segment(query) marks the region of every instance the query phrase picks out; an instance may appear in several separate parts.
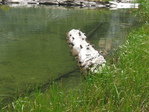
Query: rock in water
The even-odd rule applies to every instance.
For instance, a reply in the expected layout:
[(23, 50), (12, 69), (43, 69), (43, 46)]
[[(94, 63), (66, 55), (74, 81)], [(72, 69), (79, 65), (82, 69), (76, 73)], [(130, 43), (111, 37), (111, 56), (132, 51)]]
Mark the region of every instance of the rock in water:
[(86, 41), (86, 37), (87, 38), (84, 33), (83, 33), (79, 30), (73, 29), (67, 33), (67, 41), (69, 46), (70, 46), (72, 54), (75, 55), (79, 66), (82, 70), (85, 70), (85, 72), (90, 71), (94, 73), (102, 72), (101, 71), (101, 70), (105, 65), (106, 61), (102, 55), (96, 50), (95, 50), (91, 44)]

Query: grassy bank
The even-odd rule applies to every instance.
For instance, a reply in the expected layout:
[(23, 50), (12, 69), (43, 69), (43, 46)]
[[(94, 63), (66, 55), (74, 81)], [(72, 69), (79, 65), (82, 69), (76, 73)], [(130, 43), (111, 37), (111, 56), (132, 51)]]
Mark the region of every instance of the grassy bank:
[(30, 95), (26, 95), (26, 97), (21, 97), (7, 106), (2, 108), (1, 112), (60, 112), (99, 112), (103, 111), (105, 112), (109, 111), (109, 112), (113, 111), (118, 112), (149, 112), (149, 76), (148, 78), (149, 72), (149, 53), (148, 49), (149, 43), (149, 23), (146, 21), (149, 21), (149, 7), (142, 3), (141, 9), (137, 14), (144, 14), (146, 18), (140, 20), (146, 23), (140, 28), (130, 33), (124, 45), (120, 46), (116, 55), (112, 60), (107, 63), (107, 67), (103, 71), (103, 73), (99, 74), (94, 74), (87, 76), (85, 82), (79, 87), (69, 91), (64, 91), (60, 84), (56, 84), (50, 85), (50, 89), (45, 92), (42, 92), (38, 89)]
[(49, 90), (43, 93), (38, 90), (30, 95), (32, 96), (18, 98), (16, 101), (6, 107), (3, 111), (14, 112), (71, 112), (99, 112), (103, 111), (108, 112), (106, 111), (127, 112), (145, 112), (149, 111), (149, 76), (148, 78), (149, 70), (149, 59), (148, 61), (149, 54), (148, 50), (149, 42), (149, 30), (148, 23), (141, 28), (137, 30), (130, 33), (126, 42), (124, 45), (120, 46), (116, 58), (114, 57), (112, 62), (108, 62), (110, 67), (105, 68), (104, 72), (101, 74), (96, 74), (86, 77), (86, 80), (81, 88), (76, 88), (73, 90), (65, 92), (62, 90), (61, 85), (55, 84), (51, 85)]

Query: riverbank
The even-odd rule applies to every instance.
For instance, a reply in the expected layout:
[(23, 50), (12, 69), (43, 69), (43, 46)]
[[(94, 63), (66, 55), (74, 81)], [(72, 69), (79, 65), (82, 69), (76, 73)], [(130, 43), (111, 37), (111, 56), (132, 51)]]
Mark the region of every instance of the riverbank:
[(149, 32), (148, 24), (145, 24), (143, 27), (131, 33), (130, 34), (125, 44), (119, 47), (118, 56), (117, 58), (113, 58), (112, 64), (109, 63), (110, 68), (106, 68), (102, 74), (97, 74), (86, 77), (86, 81), (83, 84), (83, 89), (81, 85), (81, 89), (77, 88), (73, 90), (65, 92), (64, 91), (59, 84), (55, 84), (51, 85), (49, 90), (43, 93), (38, 90), (30, 95), (32, 96), (21, 97), (4, 108), (5, 109), (10, 112), (13, 111), (21, 111), (23, 112), (28, 111), (41, 112), (39, 111), (50, 112), (57, 112), (68, 111), (72, 112), (76, 111), (80, 112), (91, 111), (108, 111), (148, 111), (149, 107), (148, 108), (149, 103), (148, 101), (149, 97), (149, 93), (148, 89), (149, 85), (149, 80), (148, 76), (149, 72), (148, 67), (149, 60), (148, 59), (149, 54), (148, 49), (149, 42), (149, 38), (148, 30)]
[(4, 4), (10, 6), (14, 6), (14, 7), (18, 6), (22, 6), (37, 5), (50, 5), (48, 6), (52, 5), (61, 6), (66, 6), (81, 7), (81, 8), (83, 7), (87, 7), (102, 8), (138, 8), (139, 6), (140, 5), (133, 0), (125, 1), (127, 0), (116, 0), (112, 1), (108, 0), (95, 0), (97, 1), (91, 0), (0, 0), (0, 4)]
[[(30, 95), (26, 95), (26, 97), (21, 97), (7, 106), (2, 108), (2, 111), (16, 112), (20, 111), (24, 112), (26, 111), (41, 112), (41, 111), (46, 112), (55, 112), (68, 111), (72, 112), (76, 111), (80, 112), (91, 111), (95, 112), (106, 111), (148, 111), (149, 107), (148, 108), (149, 103), (148, 98), (149, 100), (149, 77), (147, 76), (149, 73), (149, 69), (148, 71), (149, 65), (148, 66), (149, 61), (148, 58), (149, 54), (148, 50), (149, 42), (149, 25), (147, 21), (149, 16), (147, 12), (148, 12), (149, 6), (142, 6), (142, 9), (138, 13), (142, 15), (143, 14), (145, 18), (143, 21), (146, 23), (140, 28), (130, 33), (124, 45), (120, 46), (116, 56), (112, 60), (108, 62), (107, 66), (111, 67), (106, 68), (102, 74), (98, 74), (87, 76), (85, 81), (81, 87), (82, 88), (76, 88), (73, 90), (65, 92), (62, 89), (60, 84), (54, 84), (50, 86), (50, 89), (45, 92), (42, 92), (37, 89), (35, 92)], [(145, 13), (144, 8), (146, 11)]]
[(100, 0), (99, 1), (97, 0), (96, 2), (91, 0), (86, 1), (88, 0), (0, 0), (0, 3), (5, 4), (17, 4), (24, 5), (31, 4), (46, 5), (51, 5), (66, 6), (75, 6), (88, 7), (92, 7), (90, 6), (97, 7), (106, 7), (106, 4), (110, 2), (107, 2), (110, 0), (104, 0), (100, 1)]

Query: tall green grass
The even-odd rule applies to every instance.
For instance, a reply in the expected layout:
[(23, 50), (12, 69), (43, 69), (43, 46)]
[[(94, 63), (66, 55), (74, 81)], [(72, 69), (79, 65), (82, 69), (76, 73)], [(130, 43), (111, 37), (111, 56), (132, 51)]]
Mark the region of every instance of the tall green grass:
[(16, 112), (68, 112), (99, 112), (103, 111), (108, 112), (106, 111), (127, 112), (145, 112), (149, 111), (149, 76), (148, 78), (149, 72), (149, 53), (148, 49), (149, 43), (149, 29), (148, 25), (144, 25), (143, 27), (138, 30), (134, 31), (129, 35), (127, 40), (125, 44), (119, 47), (119, 49), (117, 53), (117, 57), (113, 58), (112, 64), (109, 62), (101, 74), (91, 74), (87, 76), (85, 81), (80, 88), (76, 88), (70, 91), (63, 91), (62, 87), (58, 84), (54, 84), (50, 86), (50, 89), (43, 93), (38, 90), (34, 92), (29, 96), (25, 97), (21, 97), (7, 106), (6, 108), (1, 111)]
[(149, 19), (149, 1), (147, 0), (137, 0), (138, 3), (140, 3), (139, 7), (139, 11), (136, 13), (142, 17), (140, 19), (145, 22), (148, 23)]
[[(110, 111), (119, 112), (149, 112), (149, 53), (148, 49), (149, 45), (149, 26), (147, 18), (149, 17), (149, 13), (146, 13), (146, 18), (141, 20), (141, 22), (145, 20), (145, 24), (140, 28), (134, 31), (129, 34), (128, 38), (124, 44), (118, 48), (117, 54), (108, 62), (102, 73), (98, 74), (90, 74), (84, 78), (85, 80), (80, 86), (68, 91), (63, 90), (62, 85), (57, 83), (50, 85), (49, 90), (42, 92), (38, 89), (30, 95), (25, 95), (27, 96), (17, 98), (15, 101), (6, 106), (1, 109), (2, 112), (112, 112)], [(145, 9), (142, 7), (149, 7), (143, 4), (141, 9), (138, 14), (142, 14), (144, 10), (149, 12), (149, 8)]]

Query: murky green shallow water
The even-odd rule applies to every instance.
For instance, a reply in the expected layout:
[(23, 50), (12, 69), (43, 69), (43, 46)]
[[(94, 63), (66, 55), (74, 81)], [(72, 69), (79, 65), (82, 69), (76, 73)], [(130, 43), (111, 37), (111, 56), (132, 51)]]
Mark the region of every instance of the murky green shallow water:
[[(74, 58), (71, 54), (68, 46), (65, 39), (66, 37), (66, 32), (72, 29), (79, 29), (84, 32), (85, 32), (88, 37), (89, 41), (94, 44), (96, 49), (104, 50), (105, 54), (109, 54), (110, 51), (118, 45), (122, 43), (125, 39), (129, 29), (134, 26), (137, 21), (133, 14), (131, 14), (129, 9), (125, 10), (120, 10), (110, 11), (109, 9), (91, 10), (87, 9), (56, 7), (49, 6), (29, 7), (15, 7), (0, 6), (0, 97), (10, 96), (14, 94), (25, 90), (29, 87), (39, 84), (39, 85), (43, 85), (64, 75), (69, 74), (73, 75), (73, 76), (81, 76)], [(77, 84), (79, 80), (76, 80), (76, 77), (75, 78)]]

